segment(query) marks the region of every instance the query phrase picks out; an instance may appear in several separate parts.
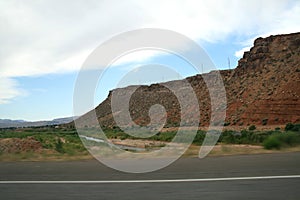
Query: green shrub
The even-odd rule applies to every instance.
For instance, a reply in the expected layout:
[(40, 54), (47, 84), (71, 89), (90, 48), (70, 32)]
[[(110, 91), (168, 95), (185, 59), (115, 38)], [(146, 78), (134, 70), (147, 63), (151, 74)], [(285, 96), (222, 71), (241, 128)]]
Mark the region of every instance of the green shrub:
[(294, 128), (294, 124), (290, 123), (288, 123), (287, 125), (286, 123), (285, 130), (285, 131), (289, 131), (293, 129)]
[(251, 125), (251, 127), (250, 125), (248, 129), (250, 130), (248, 131), (252, 131), (256, 129), (256, 126), (254, 125)]
[(290, 146), (294, 146), (298, 144), (300, 144), (300, 135), (293, 132), (288, 132), (284, 133), (278, 134), (278, 136), (281, 142), (282, 141), (285, 145)]
[(273, 137), (271, 135), (270, 137), (266, 139), (263, 143), (264, 148), (267, 149), (280, 149), (281, 147), (281, 143), (277, 137)]
[(158, 140), (162, 141), (166, 141), (168, 142), (172, 141), (172, 140), (175, 136), (177, 132), (169, 131), (171, 132), (161, 132), (158, 136)]
[(63, 144), (61, 140), (62, 139), (57, 139), (57, 142), (55, 144), (55, 150), (60, 153), (64, 153), (65, 152), (63, 148)]
[(230, 124), (230, 122), (226, 122), (225, 121), (224, 126), (229, 126)]
[(203, 143), (205, 136), (205, 132), (201, 131), (197, 131), (197, 133), (193, 141), (193, 144), (200, 145)]
[(237, 139), (234, 131), (229, 130), (225, 130), (224, 133), (223, 131), (219, 138), (219, 142), (228, 143), (228, 144), (232, 143), (230, 144), (235, 144)]
[(268, 119), (266, 118), (262, 120), (262, 125), (267, 125), (268, 121)]
[(291, 131), (300, 132), (300, 124), (296, 124), (288, 123), (285, 127), (285, 131)]
[(263, 143), (264, 148), (269, 149), (279, 149), (282, 147), (287, 147), (294, 146), (300, 144), (300, 135), (296, 133), (292, 132), (288, 132), (284, 133), (275, 133), (269, 136)]
[(280, 127), (276, 127), (275, 130), (276, 131), (280, 131), (281, 130)]

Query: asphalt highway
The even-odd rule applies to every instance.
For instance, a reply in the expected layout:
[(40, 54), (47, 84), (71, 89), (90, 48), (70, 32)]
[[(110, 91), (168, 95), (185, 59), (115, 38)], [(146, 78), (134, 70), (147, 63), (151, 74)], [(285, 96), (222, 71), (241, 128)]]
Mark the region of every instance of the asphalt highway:
[(123, 173), (109, 168), (94, 160), (85, 161), (37, 162), (6, 162), (0, 163), (0, 199), (20, 199), (24, 200), (41, 199), (73, 199), (176, 199), (286, 199), (290, 200), (295, 199), (300, 199), (300, 153), (280, 153), (276, 154), (249, 155), (216, 157), (208, 157), (203, 159), (193, 158), (181, 158), (171, 165), (155, 172), (140, 174)]

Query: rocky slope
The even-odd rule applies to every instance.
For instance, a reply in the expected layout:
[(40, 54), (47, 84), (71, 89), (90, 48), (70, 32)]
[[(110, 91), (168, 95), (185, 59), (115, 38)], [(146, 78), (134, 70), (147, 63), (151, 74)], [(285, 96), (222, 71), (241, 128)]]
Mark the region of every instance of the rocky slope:
[[(225, 86), (227, 99), (226, 121), (226, 125), (237, 126), (246, 126), (251, 124), (260, 125), (284, 125), (289, 122), (296, 123), (300, 123), (300, 33), (294, 33), (292, 34), (271, 36), (266, 38), (259, 38), (255, 40), (254, 45), (250, 51), (244, 53), (244, 57), (239, 60), (238, 65), (234, 70), (224, 70), (220, 71)], [(148, 113), (152, 105), (157, 104), (163, 105), (167, 113), (167, 122), (165, 127), (175, 127), (179, 125), (181, 119), (179, 102), (175, 95), (166, 87), (160, 84), (154, 84), (149, 86), (140, 86), (133, 94), (130, 100), (130, 114), (134, 122), (140, 125), (147, 125), (150, 121)], [(193, 76), (186, 78), (193, 88), (198, 98), (200, 113), (200, 126), (208, 126), (211, 116), (210, 96), (203, 77), (213, 77), (209, 80), (214, 81), (213, 78), (214, 71), (206, 74)], [(120, 98), (130, 90), (130, 87), (113, 90), (110, 92), (106, 100), (96, 107), (96, 113), (98, 120), (102, 127), (107, 127), (112, 128), (116, 126), (111, 109), (111, 96), (114, 91)], [(97, 122), (92, 120), (91, 115), (91, 111), (77, 120), (86, 126), (92, 126)], [(165, 83), (167, 86), (182, 87), (183, 81), (173, 81)], [(185, 121), (183, 125), (191, 126), (195, 120), (196, 116), (189, 116), (190, 121)], [(191, 103), (186, 111), (193, 111), (197, 105)], [(125, 111), (121, 109), (114, 113), (121, 114)], [(127, 125), (132, 126), (129, 122)]]

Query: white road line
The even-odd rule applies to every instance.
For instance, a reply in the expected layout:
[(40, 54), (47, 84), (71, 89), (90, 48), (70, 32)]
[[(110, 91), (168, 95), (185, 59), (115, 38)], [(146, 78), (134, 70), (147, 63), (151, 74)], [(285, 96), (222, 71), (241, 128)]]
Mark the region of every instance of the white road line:
[(0, 184), (99, 184), (120, 183), (170, 183), (191, 182), (206, 182), (223, 181), (227, 181), (248, 180), (256, 180), (277, 179), (285, 179), (300, 178), (300, 175), (288, 175), (284, 176), (266, 176), (246, 177), (240, 177), (220, 178), (213, 178), (193, 179), (170, 179), (154, 180), (148, 179), (150, 180), (113, 180), (93, 181), (0, 181)]

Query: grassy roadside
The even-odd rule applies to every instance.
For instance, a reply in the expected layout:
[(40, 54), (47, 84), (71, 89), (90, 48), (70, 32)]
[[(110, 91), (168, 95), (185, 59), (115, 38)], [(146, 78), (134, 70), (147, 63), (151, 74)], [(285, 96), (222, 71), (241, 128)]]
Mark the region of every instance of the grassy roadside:
[(67, 160), (86, 159), (91, 157), (81, 142), (75, 129), (57, 129), (53, 127), (42, 127), (38, 128), (33, 128), (11, 129), (0, 129), (0, 161), (9, 161), (28, 160), (32, 161), (47, 160)]
[[(31, 152), (23, 152), (19, 153), (6, 153), (0, 155), (0, 162), (28, 161), (67, 161), (86, 160), (90, 160), (94, 157), (88, 153), (79, 155), (72, 155), (56, 153), (46, 153), (48, 152), (43, 153)], [(226, 156), (241, 155), (258, 154), (281, 153), (296, 152), (300, 152), (300, 146), (288, 147), (284, 148), (280, 150), (269, 150), (265, 149), (261, 146), (251, 145), (244, 145), (222, 144), (217, 144), (211, 151), (208, 156)], [(196, 145), (191, 145), (188, 150), (184, 153), (183, 157), (198, 157), (200, 146)]]
[(48, 154), (50, 153), (46, 153), (28, 152), (22, 152), (20, 153), (7, 153), (0, 155), (0, 162), (7, 162), (26, 161), (62, 161), (89, 160), (93, 159), (93, 158), (87, 151), (85, 155), (84, 154), (78, 155), (73, 155), (71, 156), (66, 154), (54, 153)]
[[(208, 156), (224, 156), (239, 155), (260, 154), (279, 153), (296, 152), (300, 152), (300, 145), (295, 146), (291, 147), (286, 147), (279, 150), (275, 149), (271, 149), (271, 150), (266, 149), (262, 146), (257, 145), (253, 145), (233, 144), (220, 144), (219, 142), (219, 144), (215, 146), (209, 154)], [(201, 147), (196, 145), (191, 145), (189, 149), (185, 152), (183, 156), (186, 157), (198, 157), (199, 151)]]
[[(0, 161), (41, 161), (45, 160), (49, 161), (70, 160), (76, 160), (91, 159), (92, 157), (87, 151), (83, 145), (75, 129), (67, 128), (43, 127), (37, 128), (9, 129), (0, 129)], [(287, 124), (284, 130), (280, 129), (266, 131), (256, 130), (254, 126), (250, 126), (247, 130), (238, 131), (230, 130), (223, 131), (218, 141), (218, 145), (214, 147), (209, 156), (218, 156), (244, 154), (271, 153), (300, 151), (300, 125), (291, 124)], [(128, 145), (135, 144), (141, 145), (144, 140), (134, 138), (124, 133), (118, 129), (105, 130), (106, 135), (109, 139), (114, 140), (123, 141), (125, 144), (129, 141)], [(197, 156), (201, 145), (205, 137), (205, 131), (199, 130), (191, 146), (183, 156)], [(157, 143), (158, 140), (163, 143), (170, 142), (177, 133), (174, 131), (165, 132), (159, 133), (147, 139), (145, 143)], [(188, 130), (185, 134), (189, 134)]]

